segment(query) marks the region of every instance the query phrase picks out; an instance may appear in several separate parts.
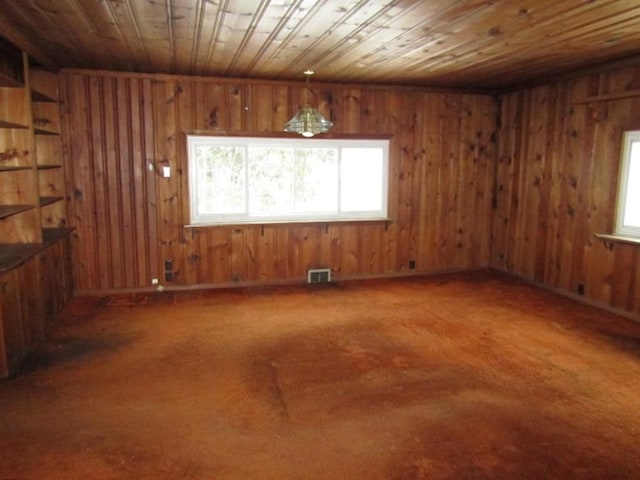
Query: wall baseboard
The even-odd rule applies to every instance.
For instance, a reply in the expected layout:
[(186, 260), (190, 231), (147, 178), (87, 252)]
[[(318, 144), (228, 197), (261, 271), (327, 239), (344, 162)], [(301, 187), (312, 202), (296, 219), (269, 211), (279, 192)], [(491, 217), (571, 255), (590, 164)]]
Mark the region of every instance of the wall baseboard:
[[(536, 281), (521, 275), (487, 266), (480, 266), (472, 269), (457, 268), (428, 271), (418, 271), (378, 274), (340, 276), (333, 274), (331, 283), (374, 280), (395, 279), (418, 277), (432, 277), (444, 275), (474, 273), (483, 271), (490, 272), (514, 279), (526, 284), (564, 297), (572, 300), (640, 323), (640, 314), (617, 308), (601, 302)], [(268, 287), (299, 286), (307, 285), (306, 276), (301, 278), (261, 281), (246, 281), (181, 285), (161, 285), (160, 288), (154, 286), (134, 288), (90, 290), (79, 290), (75, 292), (75, 296), (85, 296), (89, 297), (174, 292), (221, 289)]]
[[(130, 288), (112, 289), (78, 290), (74, 292), (75, 296), (102, 296), (170, 292), (240, 288), (265, 287), (298, 286), (307, 285), (306, 275), (303, 277), (290, 279), (241, 281), (234, 282), (212, 283), (181, 285), (166, 285)], [(332, 273), (332, 283), (348, 282), (352, 281), (401, 278), (424, 277), (479, 271), (486, 271), (490, 270), (487, 265), (471, 269), (453, 268), (428, 271), (416, 271), (381, 274), (353, 275), (342, 276), (338, 274)]]
[(621, 309), (589, 298), (584, 296), (555, 287), (552, 287), (543, 283), (515, 273), (501, 270), (491, 267), (492, 271), (511, 277), (531, 286), (559, 295), (585, 305), (593, 307), (603, 311), (617, 315), (640, 323), (640, 314)]

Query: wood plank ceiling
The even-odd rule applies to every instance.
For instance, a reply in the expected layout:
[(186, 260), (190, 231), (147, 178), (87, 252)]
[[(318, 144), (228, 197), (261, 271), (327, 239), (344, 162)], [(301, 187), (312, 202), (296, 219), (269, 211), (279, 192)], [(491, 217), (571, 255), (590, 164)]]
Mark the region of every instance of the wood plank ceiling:
[(46, 66), (290, 80), (301, 79), (304, 69), (315, 69), (317, 81), (420, 85), (482, 89), (498, 89), (523, 85), (581, 67), (640, 54), (640, 2), (625, 0), (210, 0), (3, 0), (0, 12), (0, 34)]

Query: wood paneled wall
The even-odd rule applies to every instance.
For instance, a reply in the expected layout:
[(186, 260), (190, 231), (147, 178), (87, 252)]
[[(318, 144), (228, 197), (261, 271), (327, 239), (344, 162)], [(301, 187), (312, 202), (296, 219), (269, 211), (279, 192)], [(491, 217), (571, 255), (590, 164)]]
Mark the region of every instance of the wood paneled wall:
[[(584, 293), (589, 299), (631, 312), (640, 313), (640, 246), (620, 243), (607, 246), (593, 236), (597, 233), (611, 233), (614, 223), (622, 130), (640, 128), (640, 67), (622, 69), (519, 91), (502, 97), (496, 184), (497, 200), (492, 242), (492, 266), (565, 291), (577, 293), (580, 284), (584, 285)], [(620, 98), (610, 98), (621, 92), (630, 92)]]
[(16, 372), (25, 358), (40, 347), (44, 341), (46, 333), (57, 315), (67, 303), (73, 292), (69, 235), (65, 235), (52, 242), (36, 254), (14, 268), (0, 274), (0, 379)]
[[(391, 223), (349, 223), (186, 228), (188, 195), (186, 179), (185, 132), (260, 134), (264, 132), (279, 132), (304, 100), (302, 84), (126, 74), (68, 70), (61, 74), (68, 181), (71, 193), (70, 222), (76, 229), (75, 261), (77, 290), (88, 291), (149, 287), (153, 277), (172, 285), (216, 285), (302, 281), (308, 268), (330, 267), (337, 279), (410, 273), (409, 260), (416, 260), (416, 273), (487, 266), (490, 262), (491, 208), (495, 170), (495, 122), (498, 106), (491, 96), (435, 92), (417, 89), (324, 85), (314, 86), (313, 102), (336, 123), (332, 134), (391, 135), (390, 172), (390, 211)], [(174, 281), (164, 281), (164, 260), (173, 262)], [(161, 178), (159, 167), (169, 164), (176, 173), (170, 178)]]

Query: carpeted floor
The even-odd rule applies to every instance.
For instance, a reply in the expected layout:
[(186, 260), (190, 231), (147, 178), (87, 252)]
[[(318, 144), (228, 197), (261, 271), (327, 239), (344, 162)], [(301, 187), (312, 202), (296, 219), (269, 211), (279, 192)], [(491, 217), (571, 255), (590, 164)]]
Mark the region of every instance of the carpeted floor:
[(97, 299), (77, 298), (69, 305), (45, 349), (18, 376), (0, 384), (0, 479), (627, 479), (640, 479), (640, 325), (491, 273), (347, 283), (324, 286), (171, 293)]

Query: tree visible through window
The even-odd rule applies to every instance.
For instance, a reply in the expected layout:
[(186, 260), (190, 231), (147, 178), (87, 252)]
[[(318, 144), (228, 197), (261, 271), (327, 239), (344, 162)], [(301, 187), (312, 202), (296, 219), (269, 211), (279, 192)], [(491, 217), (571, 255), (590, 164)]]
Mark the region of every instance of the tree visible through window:
[(640, 237), (640, 131), (630, 131), (624, 133), (623, 140), (622, 156), (617, 209), (617, 216), (615, 234)]
[(385, 219), (387, 215), (388, 140), (285, 139), (240, 137), (188, 136), (189, 186), (190, 190), (191, 224), (267, 223), (272, 222), (374, 219)]

